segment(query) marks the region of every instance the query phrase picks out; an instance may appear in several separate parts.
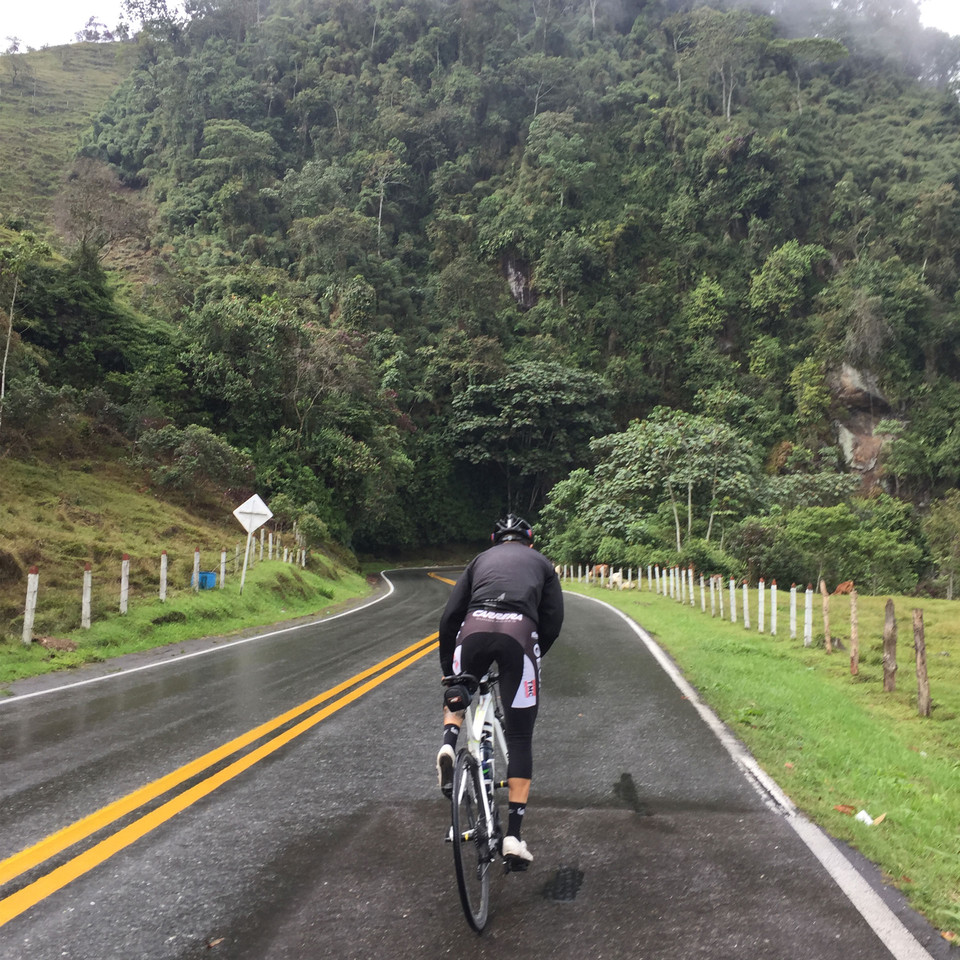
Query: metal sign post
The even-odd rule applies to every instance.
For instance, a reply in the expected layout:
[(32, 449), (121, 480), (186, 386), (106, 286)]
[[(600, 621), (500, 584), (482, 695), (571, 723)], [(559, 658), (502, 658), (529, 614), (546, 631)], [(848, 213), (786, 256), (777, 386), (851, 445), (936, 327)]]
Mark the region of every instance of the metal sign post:
[(240, 592), (242, 595), (250, 550), (250, 545), (253, 533), (273, 516), (267, 505), (258, 495), (255, 494), (233, 511), (234, 515), (247, 532), (247, 541), (241, 578)]

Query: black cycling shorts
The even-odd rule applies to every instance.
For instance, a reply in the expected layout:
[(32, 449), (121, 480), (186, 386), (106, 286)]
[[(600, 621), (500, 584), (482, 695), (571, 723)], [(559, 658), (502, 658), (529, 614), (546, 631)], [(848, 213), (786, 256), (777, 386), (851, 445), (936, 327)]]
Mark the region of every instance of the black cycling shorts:
[(537, 714), (540, 688), (540, 651), (536, 623), (520, 614), (479, 610), (469, 612), (459, 632), (453, 663), (454, 673), (469, 673), (479, 678), (488, 672), (493, 662), (497, 663), (508, 753), (507, 778), (531, 779), (532, 770), (532, 735)]

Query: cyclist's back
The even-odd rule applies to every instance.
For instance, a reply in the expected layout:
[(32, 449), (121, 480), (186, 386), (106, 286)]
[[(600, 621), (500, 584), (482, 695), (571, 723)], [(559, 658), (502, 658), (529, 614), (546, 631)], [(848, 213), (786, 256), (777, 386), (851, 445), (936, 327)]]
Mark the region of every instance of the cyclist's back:
[[(440, 624), (441, 660), (451, 653), (468, 612), (481, 611), (522, 615), (534, 623), (538, 632), (542, 656), (556, 638), (562, 625), (563, 605), (559, 581), (553, 568), (543, 555), (532, 549), (519, 549), (517, 542), (501, 542), (475, 557), (459, 579), (449, 599)], [(488, 622), (495, 623), (498, 618), (490, 617)]]

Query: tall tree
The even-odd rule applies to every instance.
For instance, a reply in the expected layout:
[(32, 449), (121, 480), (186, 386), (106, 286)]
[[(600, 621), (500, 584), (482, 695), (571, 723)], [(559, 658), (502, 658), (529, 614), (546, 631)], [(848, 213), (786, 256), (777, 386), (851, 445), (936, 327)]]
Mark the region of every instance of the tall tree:
[(527, 362), (491, 384), (470, 386), (454, 400), (448, 433), (457, 457), (475, 464), (492, 464), (501, 469), (506, 483), (507, 507), (525, 512), (537, 510), (548, 488), (585, 454), (590, 438), (602, 432), (607, 423), (607, 391), (600, 377), (550, 362)]
[(50, 256), (51, 251), (48, 245), (29, 232), (18, 235), (9, 245), (0, 248), (0, 295), (4, 295), (1, 309), (6, 313), (6, 325), (2, 363), (0, 367), (0, 427), (1, 429), (7, 389), (7, 371), (11, 348), (19, 292), (24, 273), (30, 265)]
[(126, 239), (145, 239), (149, 220), (147, 209), (132, 190), (123, 186), (118, 177), (107, 165), (91, 158), (81, 158), (76, 162), (55, 202), (54, 213), (58, 227), (64, 236), (75, 245), (75, 258), (82, 273), (99, 270), (103, 258), (116, 242)]

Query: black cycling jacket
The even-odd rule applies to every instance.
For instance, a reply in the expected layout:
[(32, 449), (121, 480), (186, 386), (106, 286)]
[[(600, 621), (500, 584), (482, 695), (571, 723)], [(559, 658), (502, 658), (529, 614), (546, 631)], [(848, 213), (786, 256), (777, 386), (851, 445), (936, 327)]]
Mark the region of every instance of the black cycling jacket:
[(520, 613), (537, 623), (541, 655), (545, 654), (559, 635), (563, 620), (563, 602), (561, 586), (555, 570), (544, 556), (523, 542), (508, 541), (492, 547), (475, 557), (461, 575), (453, 589), (441, 618), (439, 632), (440, 661), (445, 674), (451, 671), (457, 635), (468, 612), (479, 609)]

